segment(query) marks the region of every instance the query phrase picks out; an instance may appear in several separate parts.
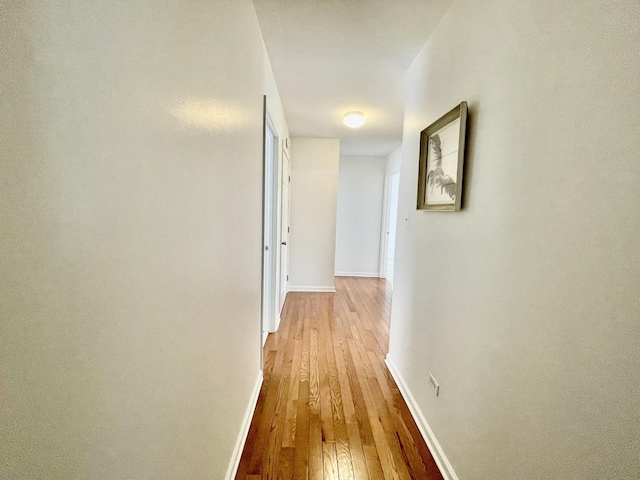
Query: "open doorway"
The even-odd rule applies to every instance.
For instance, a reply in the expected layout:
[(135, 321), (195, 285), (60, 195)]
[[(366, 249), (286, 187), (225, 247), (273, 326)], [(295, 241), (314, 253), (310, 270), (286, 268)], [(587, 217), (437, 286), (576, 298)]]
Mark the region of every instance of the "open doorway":
[(380, 278), (386, 278), (393, 288), (395, 254), (396, 232), (398, 212), (399, 174), (399, 170), (387, 173), (385, 181), (385, 213), (383, 234), (380, 263)]

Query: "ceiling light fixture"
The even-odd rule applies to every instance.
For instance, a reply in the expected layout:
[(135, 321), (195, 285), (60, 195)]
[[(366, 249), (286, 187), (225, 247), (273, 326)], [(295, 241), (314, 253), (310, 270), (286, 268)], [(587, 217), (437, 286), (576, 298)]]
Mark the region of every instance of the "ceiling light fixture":
[(365, 122), (365, 117), (363, 113), (354, 111), (353, 112), (349, 112), (345, 114), (344, 119), (344, 124), (351, 128), (357, 128), (362, 126)]

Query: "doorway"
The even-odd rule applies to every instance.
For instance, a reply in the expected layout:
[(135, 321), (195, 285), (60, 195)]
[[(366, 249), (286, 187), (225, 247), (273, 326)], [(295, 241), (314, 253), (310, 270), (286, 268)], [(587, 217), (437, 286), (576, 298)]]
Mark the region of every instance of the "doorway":
[(385, 185), (385, 219), (384, 224), (380, 263), (380, 278), (386, 278), (393, 288), (394, 273), (395, 253), (396, 233), (398, 213), (399, 171), (393, 171), (386, 174)]

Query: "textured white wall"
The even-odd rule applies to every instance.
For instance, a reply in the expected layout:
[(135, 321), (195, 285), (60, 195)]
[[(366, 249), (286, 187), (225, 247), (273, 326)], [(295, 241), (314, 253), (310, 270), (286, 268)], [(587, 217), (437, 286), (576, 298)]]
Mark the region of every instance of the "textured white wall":
[[(0, 18), (0, 91), (0, 231), (0, 479), (110, 479), (223, 479), (259, 371), (262, 145), (262, 96), (266, 91), (277, 102), (252, 2), (163, 2), (44, 1), (3, 2)], [(282, 114), (275, 119), (285, 131)]]
[(386, 157), (341, 156), (339, 170), (336, 239), (336, 253), (335, 268), (336, 274), (377, 276), (379, 267), (381, 223), (382, 219), (385, 163)]
[(290, 279), (290, 289), (295, 290), (321, 290), (326, 291), (334, 289), (334, 281), (337, 196), (340, 140), (334, 139), (293, 138), (291, 142), (291, 191)]
[[(456, 0), (408, 73), (399, 216), (410, 211), (410, 228), (399, 227), (391, 332), (390, 358), (406, 381), (460, 479), (632, 479), (640, 476), (640, 352), (640, 213), (640, 119), (637, 108), (640, 103), (640, 4), (634, 0), (610, 2), (531, 2)], [(456, 213), (415, 211), (420, 131), (464, 99), (470, 103), (470, 130), (462, 212)], [(427, 382), (430, 370), (441, 385), (438, 399)]]

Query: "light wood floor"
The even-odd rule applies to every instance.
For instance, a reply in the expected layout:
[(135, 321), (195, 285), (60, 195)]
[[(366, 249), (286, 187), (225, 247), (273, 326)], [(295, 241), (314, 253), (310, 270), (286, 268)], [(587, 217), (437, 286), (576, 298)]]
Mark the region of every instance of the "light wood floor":
[(281, 479), (303, 480), (324, 479), (374, 480), (383, 479), (443, 480), (396, 386), (383, 361), (388, 350), (388, 341), (391, 291), (386, 281), (372, 278), (336, 277), (336, 294), (320, 293), (290, 293), (287, 298), (279, 331), (270, 335), (265, 345), (264, 381), (236, 478), (240, 480)]

